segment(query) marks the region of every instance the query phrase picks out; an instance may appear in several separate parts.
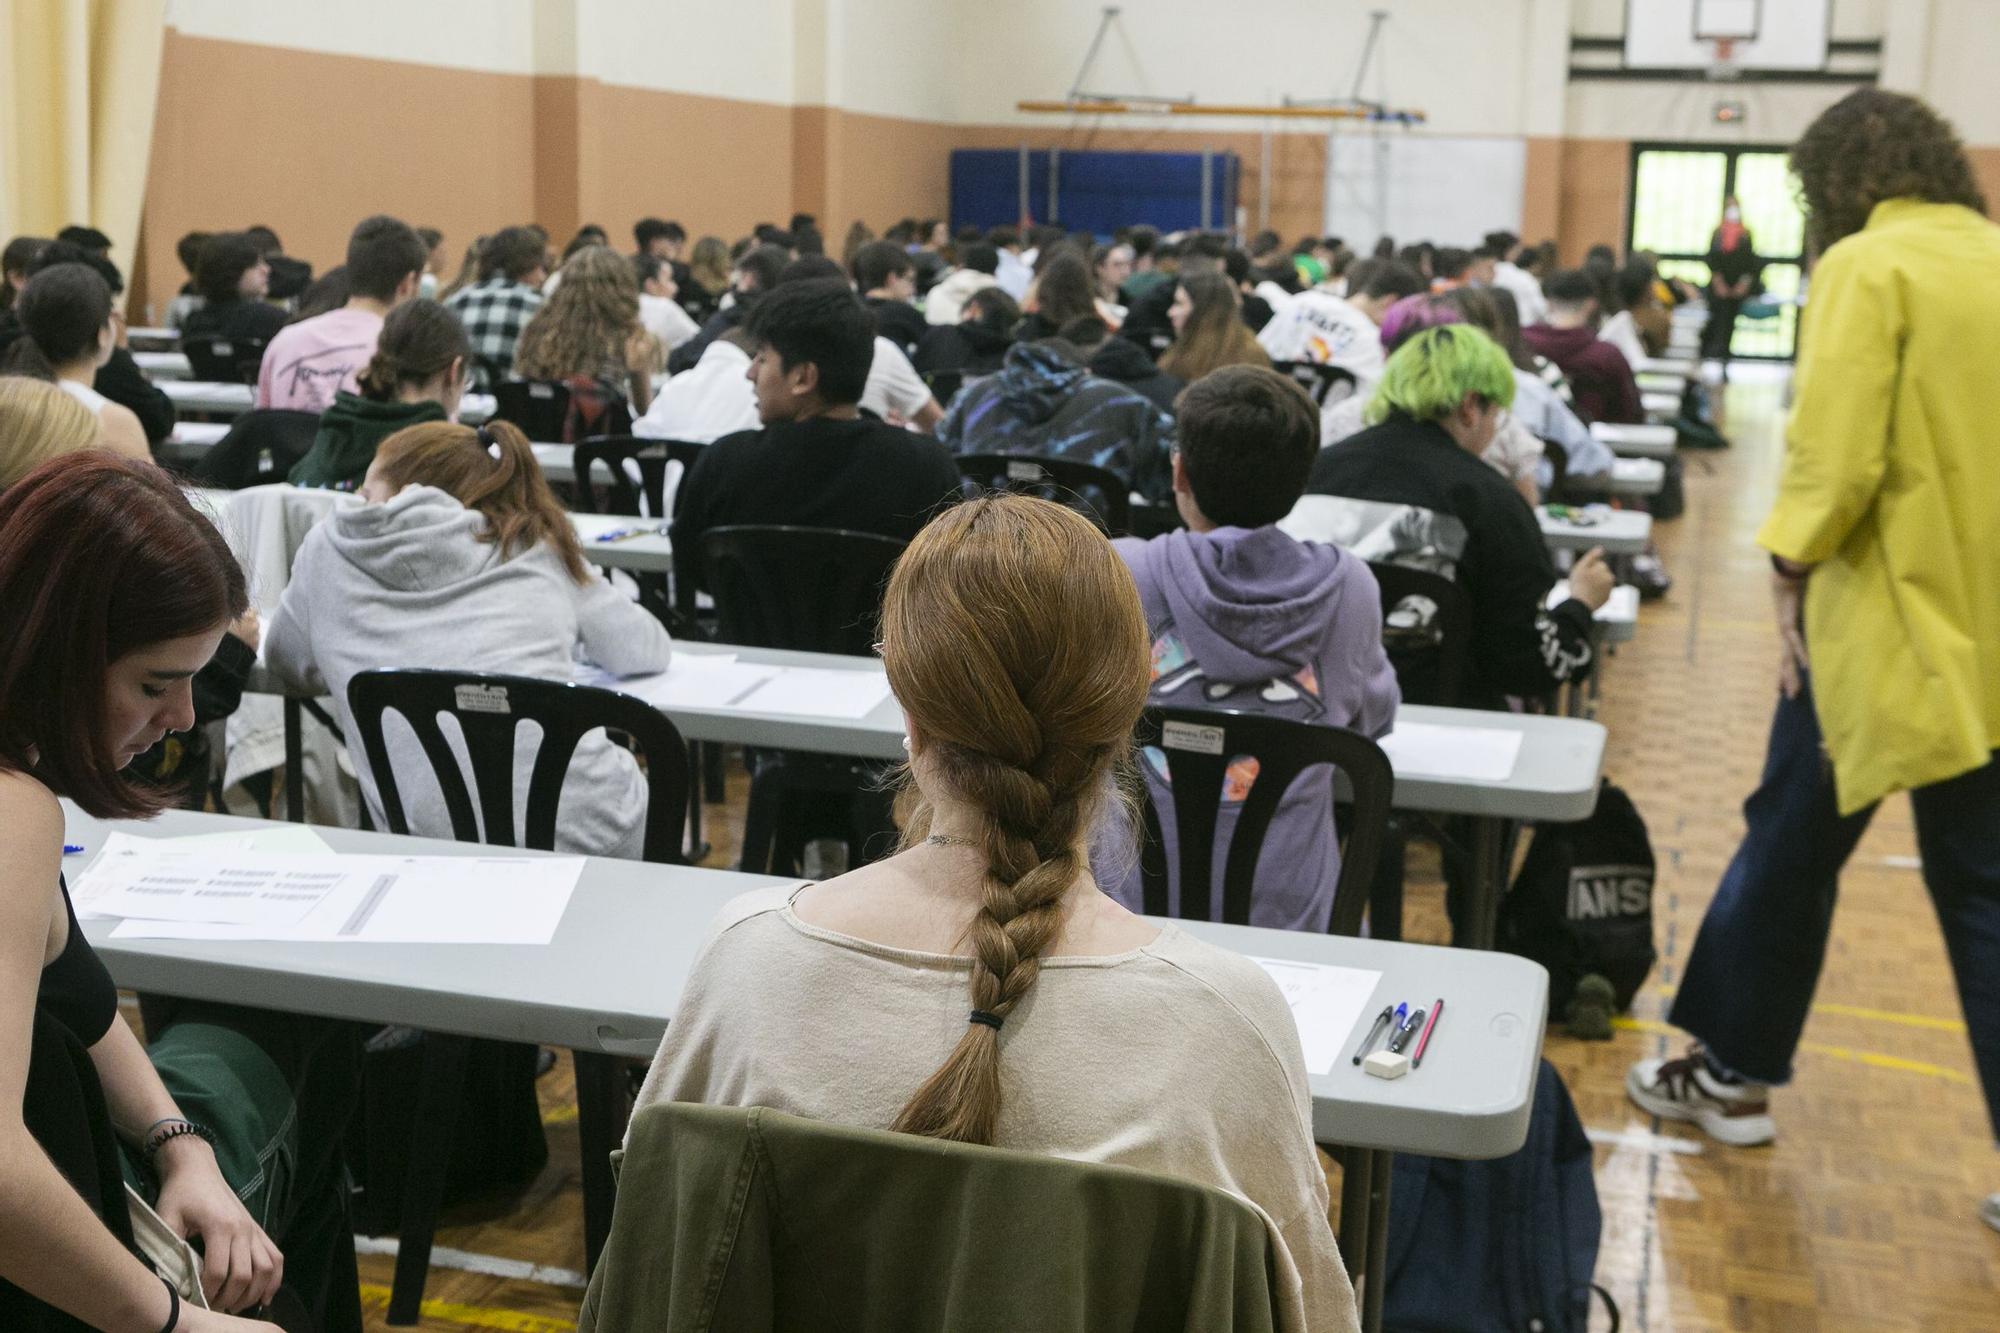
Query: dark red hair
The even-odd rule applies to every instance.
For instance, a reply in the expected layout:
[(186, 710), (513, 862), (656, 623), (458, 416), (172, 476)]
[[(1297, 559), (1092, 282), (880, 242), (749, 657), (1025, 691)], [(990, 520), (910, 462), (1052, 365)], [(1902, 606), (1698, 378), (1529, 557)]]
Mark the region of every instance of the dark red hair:
[(38, 467), (0, 495), (0, 689), (0, 768), (29, 773), (94, 816), (112, 818), (151, 815), (170, 803), (171, 795), (115, 769), (103, 734), (106, 675), (113, 662), (148, 645), (209, 630), (242, 614), (248, 603), (245, 576), (223, 538), (167, 474), (156, 466), (92, 449), (58, 457)]

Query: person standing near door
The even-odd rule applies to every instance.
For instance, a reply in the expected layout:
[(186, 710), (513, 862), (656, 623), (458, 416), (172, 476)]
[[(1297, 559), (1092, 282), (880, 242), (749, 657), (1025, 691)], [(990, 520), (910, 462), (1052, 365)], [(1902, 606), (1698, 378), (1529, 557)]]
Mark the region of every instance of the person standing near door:
[(1740, 201), (1732, 194), (1725, 199), (1722, 223), (1712, 235), (1707, 261), (1711, 274), (1707, 295), (1709, 316), (1701, 336), (1701, 358), (1720, 361), (1725, 382), (1735, 322), (1746, 300), (1755, 291), (1762, 264), (1756, 254), (1753, 239), (1742, 221)]
[[(1761, 784), (1745, 805), (1747, 833), (1711, 902), (1668, 1018), (1697, 1039), (1684, 1058), (1637, 1062), (1626, 1079), (1631, 1100), (1664, 1119), (1693, 1122), (1720, 1141), (1746, 1147), (1774, 1138), (1767, 1088), (1786, 1082), (1822, 966), (1840, 872), (1882, 796), (1910, 791), (1925, 880), (1941, 924), (1996, 1141), (2000, 1141), (2000, 731), (2000, 478), (1991, 465), (1991, 374), (2000, 354), (2000, 227), (1988, 221), (1969, 163), (1951, 127), (1920, 100), (1865, 88), (1825, 111), (1791, 152), (1820, 259), (1814, 279), (1777, 502), (1757, 539), (1773, 559), (1782, 685)], [(2000, 1193), (1985, 1200), (1983, 1219), (2000, 1230)]]

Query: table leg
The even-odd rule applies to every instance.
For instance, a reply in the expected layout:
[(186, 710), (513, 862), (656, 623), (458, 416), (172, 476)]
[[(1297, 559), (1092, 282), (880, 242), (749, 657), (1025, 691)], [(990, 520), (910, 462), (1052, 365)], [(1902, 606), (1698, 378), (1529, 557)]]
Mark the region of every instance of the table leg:
[(614, 1210), (616, 1186), (609, 1155), (621, 1143), (630, 1110), (624, 1071), (620, 1058), (600, 1052), (577, 1050), (573, 1051), (578, 1106), (587, 1272), (592, 1270), (608, 1238)]
[(1467, 939), (1453, 941), (1459, 947), (1490, 950), (1494, 947), (1500, 903), (1505, 891), (1505, 869), (1502, 849), (1505, 841), (1505, 821), (1495, 816), (1477, 816), (1472, 819), (1471, 873), (1466, 910)]
[(1373, 1159), (1368, 1202), (1368, 1244), (1365, 1272), (1365, 1287), (1362, 1294), (1361, 1327), (1365, 1333), (1380, 1333), (1383, 1326), (1383, 1309), (1386, 1281), (1386, 1256), (1388, 1219), (1393, 1172), (1394, 1154), (1384, 1149), (1367, 1154)]
[(303, 822), (302, 704), (300, 700), (287, 696), (283, 702), (285, 737), (284, 743), (286, 772), (285, 783), (286, 819), (291, 822)]
[(403, 1327), (418, 1323), (439, 1210), (446, 1183), (456, 1121), (465, 1092), (465, 1073), (471, 1038), (426, 1033), (423, 1073), (418, 1095), (411, 1157), (401, 1196), (398, 1252), (386, 1323)]
[(1338, 1244), (1351, 1282), (1360, 1279), (1364, 1272), (1368, 1253), (1369, 1197), (1373, 1153), (1364, 1149), (1329, 1147), (1328, 1151), (1335, 1153), (1343, 1163), (1340, 1222)]

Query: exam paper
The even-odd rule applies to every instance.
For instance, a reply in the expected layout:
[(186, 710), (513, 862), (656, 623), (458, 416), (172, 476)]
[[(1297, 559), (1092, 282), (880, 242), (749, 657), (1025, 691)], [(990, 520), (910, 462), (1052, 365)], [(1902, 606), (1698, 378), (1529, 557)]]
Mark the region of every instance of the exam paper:
[(859, 719), (867, 716), (892, 694), (885, 675), (874, 670), (785, 667), (751, 693), (732, 702), (730, 707), (755, 712)]
[(716, 709), (729, 707), (781, 672), (783, 668), (738, 663), (734, 654), (676, 655), (671, 660), (667, 671), (651, 675), (620, 678), (595, 668), (579, 673), (578, 682), (608, 688), (634, 696), (665, 712), (675, 708)]
[(1517, 730), (1446, 726), (1398, 721), (1392, 733), (1379, 741), (1398, 776), (1446, 778), (1479, 781), (1506, 781), (1513, 773), (1524, 736)]
[(1331, 1073), (1375, 991), (1382, 974), (1378, 971), (1252, 956), (1279, 986), (1293, 1013), (1309, 1073)]
[(547, 944), (552, 938), (583, 869), (583, 857), (459, 857), (266, 853), (207, 848), (189, 852), (135, 838), (138, 847), (102, 854), (78, 884), (77, 897), (98, 916), (125, 917), (112, 938), (254, 939), (396, 943)]
[[(279, 826), (245, 831), (232, 831), (167, 838), (145, 838), (121, 832), (109, 832), (96, 858), (87, 864), (94, 866), (98, 858), (110, 855), (146, 854), (161, 851), (183, 852), (192, 850), (247, 851), (332, 854), (333, 848), (307, 825), (284, 824)], [(73, 909), (80, 920), (111, 915), (98, 910), (87, 896), (88, 876), (86, 871), (71, 894)]]

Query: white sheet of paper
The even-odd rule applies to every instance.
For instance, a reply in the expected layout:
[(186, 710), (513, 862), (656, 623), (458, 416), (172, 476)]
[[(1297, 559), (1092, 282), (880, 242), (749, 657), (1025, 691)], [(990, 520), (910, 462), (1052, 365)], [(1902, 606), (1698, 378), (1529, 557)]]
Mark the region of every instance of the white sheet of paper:
[(105, 856), (168, 850), (179, 852), (198, 850), (333, 854), (333, 847), (308, 826), (288, 824), (269, 828), (153, 839), (119, 832), (109, 833), (97, 856), (85, 864), (85, 873), (80, 875), (71, 893), (73, 907), (80, 920), (118, 915), (99, 910), (94, 901), (111, 883), (110, 879), (91, 880), (87, 870)]
[(1309, 1073), (1331, 1073), (1375, 991), (1382, 974), (1378, 971), (1252, 956), (1280, 988), (1290, 1006), (1298, 1030)]
[(678, 708), (714, 709), (728, 707), (783, 671), (779, 667), (738, 663), (733, 653), (708, 655), (675, 655), (666, 672), (645, 676), (618, 678), (593, 668), (579, 674), (578, 681), (628, 693), (666, 712)]
[(749, 694), (734, 701), (731, 707), (754, 712), (837, 717), (859, 719), (873, 712), (892, 693), (885, 675), (874, 671), (787, 667)]
[(1506, 781), (1514, 771), (1523, 739), (1521, 731), (1503, 729), (1444, 726), (1398, 721), (1393, 732), (1379, 742), (1399, 775), (1451, 778), (1478, 781)]
[(583, 870), (582, 857), (443, 857), (283, 854), (221, 850), (182, 852), (142, 848), (99, 857), (81, 888), (99, 915), (126, 917), (112, 937), (251, 939), (431, 943), (546, 944), (552, 937)]

